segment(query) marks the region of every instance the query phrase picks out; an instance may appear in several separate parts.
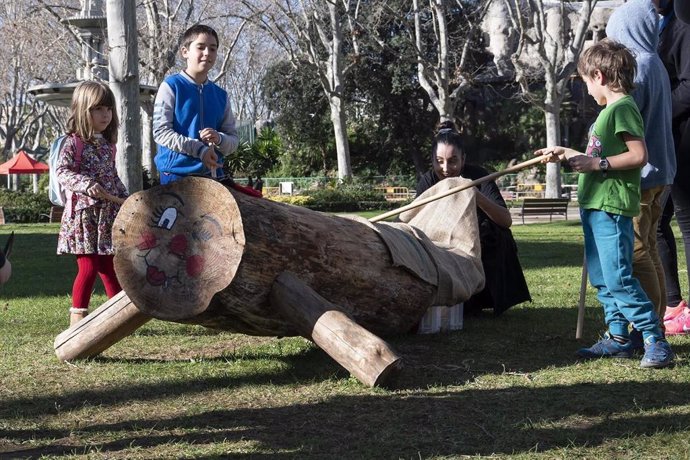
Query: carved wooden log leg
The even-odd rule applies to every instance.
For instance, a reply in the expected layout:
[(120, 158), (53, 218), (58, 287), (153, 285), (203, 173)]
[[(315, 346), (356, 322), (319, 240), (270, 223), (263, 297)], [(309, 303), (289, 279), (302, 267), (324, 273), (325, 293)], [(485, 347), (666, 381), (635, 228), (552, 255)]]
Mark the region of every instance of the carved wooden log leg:
[(141, 312), (132, 302), (123, 290), (110, 299), (79, 322), (57, 336), (54, 343), (56, 354), (61, 361), (89, 358), (97, 355), (122, 339), (130, 335), (137, 329), (153, 318)]
[(401, 358), (380, 338), (360, 326), (350, 317), (317, 293), (291, 273), (285, 271), (277, 277), (272, 287), (270, 297), (272, 306), (297, 327), (301, 334), (315, 343), (359, 380), (367, 386), (383, 385), (399, 372), (402, 366)]

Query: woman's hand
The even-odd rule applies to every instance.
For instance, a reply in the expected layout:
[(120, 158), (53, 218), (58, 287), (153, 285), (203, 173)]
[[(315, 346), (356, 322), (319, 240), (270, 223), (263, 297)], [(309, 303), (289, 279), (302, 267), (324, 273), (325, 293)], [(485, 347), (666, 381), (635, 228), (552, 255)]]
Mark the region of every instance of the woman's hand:
[(512, 217), (508, 209), (496, 203), (485, 196), (477, 190), (475, 190), (476, 194), (476, 202), (478, 207), (495, 223), (499, 226), (505, 228), (510, 228), (512, 224)]

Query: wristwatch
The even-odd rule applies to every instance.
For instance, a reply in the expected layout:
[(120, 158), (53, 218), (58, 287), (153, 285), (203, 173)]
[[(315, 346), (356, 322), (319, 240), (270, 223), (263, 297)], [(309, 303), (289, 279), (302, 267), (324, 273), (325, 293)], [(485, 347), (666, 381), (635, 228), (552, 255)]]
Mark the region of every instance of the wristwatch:
[(609, 169), (610, 168), (610, 164), (608, 160), (605, 158), (601, 158), (599, 161), (599, 167), (603, 174), (605, 175)]

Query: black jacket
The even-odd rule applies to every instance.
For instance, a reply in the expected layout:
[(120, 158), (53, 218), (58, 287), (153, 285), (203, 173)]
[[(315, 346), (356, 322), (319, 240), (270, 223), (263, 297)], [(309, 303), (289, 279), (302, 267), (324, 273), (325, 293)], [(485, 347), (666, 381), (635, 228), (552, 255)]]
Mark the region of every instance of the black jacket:
[[(523, 302), (532, 300), (527, 285), (518, 257), (517, 245), (510, 230), (495, 224), (481, 209), (477, 208), (482, 262), (485, 276), (485, 288), (465, 302), (464, 310), (471, 313), (487, 308), (493, 308), (494, 313), (498, 315), (512, 306)], [(507, 207), (494, 181), (487, 181), (477, 186), (479, 192), (501, 206)], [(437, 183), (439, 179), (432, 169), (421, 177), (417, 185), (417, 194), (420, 194)], [(463, 169), (462, 176), (467, 179), (475, 180), (488, 175), (488, 171), (480, 167), (466, 164)]]
[(673, 132), (678, 166), (676, 177), (682, 179), (675, 184), (685, 184), (689, 187), (687, 178), (690, 173), (690, 25), (683, 23), (670, 11), (669, 17), (665, 19), (666, 23), (660, 35), (659, 54), (669, 75), (672, 91)]

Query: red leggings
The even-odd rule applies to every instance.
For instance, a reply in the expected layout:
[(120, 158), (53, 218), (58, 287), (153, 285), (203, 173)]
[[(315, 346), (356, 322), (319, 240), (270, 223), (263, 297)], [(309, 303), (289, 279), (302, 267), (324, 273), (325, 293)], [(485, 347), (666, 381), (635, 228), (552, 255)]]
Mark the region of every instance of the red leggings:
[(73, 284), (72, 299), (73, 308), (88, 308), (92, 292), (95, 282), (97, 273), (99, 275), (104, 285), (107, 296), (109, 299), (122, 290), (115, 274), (112, 255), (85, 254), (76, 255), (78, 268), (78, 272)]

